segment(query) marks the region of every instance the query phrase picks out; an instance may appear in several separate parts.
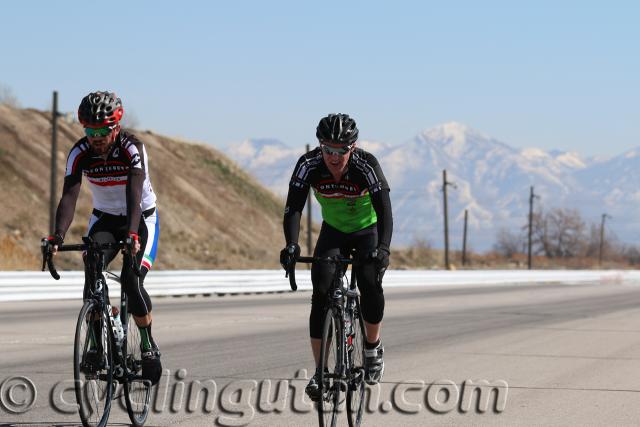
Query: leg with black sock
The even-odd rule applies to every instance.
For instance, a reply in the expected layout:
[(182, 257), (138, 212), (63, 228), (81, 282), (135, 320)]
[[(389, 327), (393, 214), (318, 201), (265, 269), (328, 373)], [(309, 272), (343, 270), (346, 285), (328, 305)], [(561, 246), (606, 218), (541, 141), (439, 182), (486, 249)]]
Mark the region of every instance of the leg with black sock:
[(150, 322), (145, 326), (138, 326), (140, 334), (141, 340), (141, 351), (143, 352), (154, 351), (158, 349), (156, 345), (151, 332), (152, 322)]
[(161, 377), (162, 373), (161, 354), (158, 347), (153, 338), (151, 330), (152, 322), (150, 322), (145, 326), (138, 326), (141, 341), (140, 346), (142, 358), (142, 374), (143, 378), (149, 380), (154, 385), (158, 383)]
[(122, 283), (128, 296), (129, 308), (131, 314), (139, 331), (141, 340), (140, 347), (142, 358), (142, 377), (148, 380), (154, 385), (158, 383), (162, 374), (161, 354), (153, 337), (151, 329), (152, 321), (152, 306), (150, 298), (143, 285), (143, 280), (146, 269), (142, 268), (143, 275), (139, 278), (133, 274), (131, 270), (128, 266), (125, 258), (125, 262), (123, 262), (123, 269), (121, 277), (125, 278)]
[(381, 340), (379, 338), (376, 342), (372, 343), (371, 343), (367, 341), (365, 343), (365, 349), (367, 350), (371, 350), (376, 348), (381, 344)]
[[(384, 348), (381, 343), (378, 332), (376, 341), (370, 342), (368, 338), (365, 342), (365, 381), (371, 385), (375, 385), (381, 381), (384, 371)], [(369, 324), (365, 321), (367, 332), (369, 335), (370, 326), (375, 326), (370, 329), (379, 329), (380, 323), (373, 325)], [(376, 336), (374, 331), (370, 336)]]

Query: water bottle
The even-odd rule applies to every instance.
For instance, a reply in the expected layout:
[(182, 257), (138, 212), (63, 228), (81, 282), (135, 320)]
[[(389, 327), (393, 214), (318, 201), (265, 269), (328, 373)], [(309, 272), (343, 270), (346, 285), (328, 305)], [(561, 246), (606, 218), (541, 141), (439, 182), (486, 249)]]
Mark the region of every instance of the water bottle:
[(351, 315), (347, 314), (345, 317), (345, 327), (346, 335), (349, 336), (353, 335)]
[(116, 336), (118, 341), (122, 341), (124, 338), (124, 331), (122, 323), (120, 318), (120, 314), (118, 311), (115, 315), (113, 320), (116, 333)]
[(347, 314), (344, 319), (346, 336), (347, 336), (347, 346), (346, 350), (347, 350), (348, 357), (352, 357), (351, 356), (353, 349), (353, 332), (351, 315)]

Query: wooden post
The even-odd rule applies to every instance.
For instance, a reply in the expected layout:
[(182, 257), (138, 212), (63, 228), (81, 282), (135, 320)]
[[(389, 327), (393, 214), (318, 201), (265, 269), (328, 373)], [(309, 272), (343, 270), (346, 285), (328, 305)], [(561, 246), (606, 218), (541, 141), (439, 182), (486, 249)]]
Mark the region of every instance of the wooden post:
[(529, 201), (530, 206), (529, 213), (528, 236), (528, 269), (531, 270), (532, 268), (532, 232), (533, 210), (533, 202), (535, 197), (538, 197), (534, 193), (534, 188), (532, 185), (530, 188), (530, 197)]
[(442, 189), (443, 193), (444, 221), (444, 235), (445, 255), (444, 253), (445, 269), (450, 271), (449, 252), (448, 224), (448, 215), (447, 192), (447, 184), (448, 186), (446, 170), (443, 170), (443, 182)]
[(467, 208), (466, 210), (465, 208), (464, 217), (463, 239), (462, 252), (462, 265), (465, 266), (466, 264), (466, 256), (467, 234), (468, 212)]
[(57, 129), (58, 107), (58, 95), (57, 91), (53, 91), (52, 114), (52, 128), (51, 151), (51, 162), (50, 185), (50, 196), (49, 219), (49, 225), (50, 235), (53, 235), (55, 231), (55, 216), (56, 212), (57, 182)]
[(602, 216), (600, 231), (600, 240), (599, 251), (598, 264), (600, 268), (602, 265), (603, 256), (604, 242), (604, 237), (605, 221), (607, 217), (611, 218), (608, 214), (604, 213)]

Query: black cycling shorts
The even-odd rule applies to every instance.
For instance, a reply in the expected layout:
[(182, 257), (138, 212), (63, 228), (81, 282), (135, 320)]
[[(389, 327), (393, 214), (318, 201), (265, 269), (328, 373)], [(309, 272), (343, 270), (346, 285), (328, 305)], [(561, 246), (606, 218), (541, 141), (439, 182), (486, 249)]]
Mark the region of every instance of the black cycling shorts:
[[(344, 233), (323, 222), (314, 252), (314, 257), (326, 257), (341, 254), (346, 257), (352, 249), (356, 250), (356, 260), (360, 262), (355, 268), (357, 286), (361, 294), (360, 298), (362, 312), (365, 322), (376, 324), (382, 321), (384, 310), (385, 302), (382, 286), (376, 283), (377, 272), (374, 261), (369, 257), (370, 253), (378, 247), (377, 223), (364, 229), (351, 233)], [(313, 263), (311, 273), (311, 277), (313, 286), (312, 305), (309, 321), (310, 337), (320, 339), (322, 336), (322, 325), (327, 297), (327, 293), (332, 281), (336, 266), (326, 263)]]

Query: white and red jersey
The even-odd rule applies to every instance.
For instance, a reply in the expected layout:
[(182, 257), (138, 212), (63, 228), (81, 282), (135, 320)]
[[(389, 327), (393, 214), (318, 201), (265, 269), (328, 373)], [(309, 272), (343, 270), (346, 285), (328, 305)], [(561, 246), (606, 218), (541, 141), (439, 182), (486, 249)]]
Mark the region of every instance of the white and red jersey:
[(106, 158), (93, 154), (86, 138), (82, 138), (72, 147), (67, 160), (65, 182), (72, 183), (81, 181), (83, 174), (87, 179), (93, 196), (93, 207), (98, 210), (113, 215), (127, 215), (127, 195), (126, 190), (131, 169), (141, 169), (144, 173), (140, 207), (143, 212), (156, 206), (156, 198), (149, 177), (146, 151), (144, 145), (134, 135), (121, 131)]

